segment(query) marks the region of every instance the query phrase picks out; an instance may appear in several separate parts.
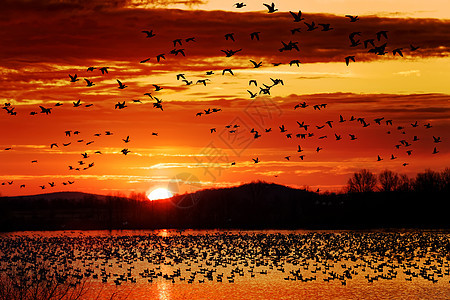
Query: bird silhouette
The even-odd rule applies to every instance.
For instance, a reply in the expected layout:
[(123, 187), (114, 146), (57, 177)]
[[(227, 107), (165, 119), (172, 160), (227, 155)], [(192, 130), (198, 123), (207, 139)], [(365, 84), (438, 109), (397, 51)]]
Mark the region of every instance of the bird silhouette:
[(433, 136), (434, 143), (438, 143), (441, 142), (441, 138), (439, 137), (437, 137)]
[(347, 56), (346, 58), (345, 56), (345, 61), (347, 66), (348, 66), (350, 61), (351, 59), (354, 63), (355, 61), (355, 56)]
[(296, 64), (298, 68), (299, 66), (299, 65), (301, 62), (297, 59), (293, 60), (292, 59), (289, 63), (290, 67), (291, 66), (294, 64)]
[(227, 72), (231, 74), (231, 75), (235, 75), (234, 74), (230, 68), (226, 68), (228, 69), (223, 69), (222, 74), (222, 75), (226, 74), (224, 73)]
[(78, 101), (74, 102), (73, 103), (73, 107), (77, 107), (81, 106), (81, 100), (79, 99)]
[(393, 55), (396, 56), (394, 55), (399, 54), (402, 58), (403, 56), (403, 54), (401, 50), (404, 48), (397, 48), (393, 50)]
[(272, 1), (271, 5), (263, 3), (264, 7), (265, 5), (268, 10), (268, 13), (273, 13), (279, 10), (275, 8), (275, 5)]
[(110, 67), (101, 67), (99, 70), (101, 71), (102, 75), (107, 74), (108, 74), (108, 68)]
[(255, 164), (260, 162), (260, 161), (258, 157), (256, 159), (252, 158), (252, 160), (253, 160)]
[(93, 83), (93, 82), (85, 78), (84, 80), (85, 80), (87, 85), (85, 86), (90, 87), (96, 84)]
[(130, 151), (126, 148), (125, 148), (121, 150), (122, 154), (126, 155), (131, 152), (132, 151)]
[(256, 97), (257, 95), (257, 93), (253, 93), (249, 90), (247, 90), (250, 95), (250, 99), (251, 97), (252, 99)]
[(155, 36), (155, 33), (154, 35), (153, 30), (147, 31), (149, 30), (143, 30), (142, 33), (146, 33), (147, 34), (146, 38), (150, 38)]
[(39, 106), (41, 110), (41, 113), (45, 113), (47, 115), (51, 113), (51, 109), (53, 108), (46, 108), (42, 106)]
[(220, 50), (225, 53), (226, 57), (230, 57), (236, 54), (237, 52), (242, 51), (242, 49), (234, 50), (230, 50), (226, 49), (228, 50)]
[(313, 22), (309, 23), (305, 22), (304, 23), (307, 27), (307, 31), (312, 31), (318, 28), (315, 24), (314, 20)]
[(414, 46), (410, 44), (410, 49), (411, 51), (415, 51), (421, 47), (415, 46)]
[(202, 80), (197, 80), (196, 84), (202, 83), (200, 84), (203, 84), (205, 87), (206, 85), (206, 81), (209, 81), (209, 79), (200, 79)]
[(226, 40), (230, 40), (229, 39), (233, 41), (235, 41), (234, 37), (234, 33), (226, 33), (228, 34), (224, 34), (226, 35), (224, 36)]
[(384, 160), (378, 155), (377, 157), (377, 161), (379, 161)]
[(69, 75), (70, 79), (70, 82), (75, 82), (79, 80), (77, 77), (77, 74), (74, 74), (73, 77), (70, 73)]
[(251, 60), (249, 61), (253, 64), (254, 68), (258, 68), (261, 67), (262, 63), (263, 62), (256, 63), (255, 61)]
[(124, 89), (128, 86), (124, 84), (119, 80), (117, 78), (117, 81), (119, 85), (118, 89), (119, 88), (120, 89)]
[(364, 48), (366, 49), (368, 46), (368, 44), (371, 44), (373, 48), (374, 46), (375, 48), (374, 39), (366, 39), (368, 40), (364, 40)]
[(157, 62), (160, 62), (161, 59), (165, 59), (163, 60), (167, 59), (165, 58), (165, 54), (160, 54), (156, 56)]
[(289, 11), (292, 16), (293, 16), (294, 20), (294, 22), (299, 22), (303, 20), (305, 19), (303, 18), (302, 17), (302, 12), (300, 11), (297, 13), (290, 11)]
[(344, 16), (347, 17), (350, 19), (350, 22), (355, 22), (359, 20), (359, 17), (358, 16), (346, 15)]
[(376, 34), (378, 42), (379, 40), (380, 42), (381, 37), (384, 37), (385, 39), (389, 38), (387, 36), (387, 32), (389, 31), (383, 30), (382, 31), (378, 31)]
[(182, 46), (182, 42), (180, 38), (176, 39), (174, 39), (173, 42), (173, 47), (176, 47), (178, 43), (179, 46)]
[(87, 70), (89, 72), (91, 72), (95, 69), (97, 68), (94, 67), (88, 67)]
[(121, 102), (123, 103), (119, 102), (115, 104), (115, 109), (123, 109), (128, 106), (125, 105), (125, 101)]
[(257, 39), (255, 40), (259, 41), (260, 40), (259, 36), (260, 32), (253, 32), (251, 33), (250, 34), (251, 40)]
[(434, 149), (432, 153), (432, 154), (436, 154), (439, 153), (439, 152), (435, 146)]
[(246, 6), (246, 4), (242, 2), (237, 2), (239, 3), (236, 3), (232, 6), (236, 6), (236, 8), (244, 8), (242, 7)]

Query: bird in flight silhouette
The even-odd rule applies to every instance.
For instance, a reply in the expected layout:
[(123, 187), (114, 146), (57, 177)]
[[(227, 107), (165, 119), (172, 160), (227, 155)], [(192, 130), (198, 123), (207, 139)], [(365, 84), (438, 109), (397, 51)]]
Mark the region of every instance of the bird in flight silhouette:
[(359, 17), (358, 16), (346, 15), (344, 16), (347, 17), (350, 19), (350, 22), (355, 22), (359, 20)]
[(155, 33), (154, 35), (153, 30), (147, 31), (149, 30), (145, 30), (143, 31), (142, 32), (142, 33), (146, 33), (147, 34), (146, 38), (150, 38), (155, 36)]
[(279, 10), (275, 8), (275, 5), (272, 1), (271, 5), (263, 3), (263, 5), (267, 7), (268, 11), (268, 13), (273, 13)]
[(75, 82), (79, 80), (77, 77), (77, 74), (74, 74), (73, 77), (70, 73), (69, 75), (70, 79), (70, 82)]
[(121, 82), (121, 81), (117, 79), (117, 81), (119, 85), (119, 87), (117, 88), (121, 89), (125, 89), (127, 86)]
[(303, 18), (302, 17), (302, 12), (300, 11), (297, 13), (290, 11), (289, 11), (292, 16), (293, 16), (294, 20), (294, 22), (299, 22), (303, 20), (305, 19)]

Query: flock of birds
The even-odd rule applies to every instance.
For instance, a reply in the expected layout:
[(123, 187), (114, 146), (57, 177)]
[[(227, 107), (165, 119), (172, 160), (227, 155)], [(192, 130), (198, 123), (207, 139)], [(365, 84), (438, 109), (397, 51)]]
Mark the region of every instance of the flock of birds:
[[(302, 144), (295, 145), (296, 153), (301, 161), (309, 158), (306, 152), (318, 153), (326, 148), (323, 144), (326, 139), (355, 141), (359, 138), (353, 133), (341, 133), (337, 131), (330, 134), (322, 134), (324, 128), (336, 130), (339, 124), (346, 122), (353, 122), (364, 128), (372, 125), (372, 120), (377, 126), (386, 125), (388, 134), (400, 133), (405, 135), (410, 132), (408, 126), (394, 124), (393, 120), (381, 117), (370, 120), (364, 117), (346, 116), (341, 114), (334, 119), (328, 120), (324, 123), (308, 124), (303, 120), (298, 120), (295, 129), (284, 124), (278, 125), (279, 133), (285, 135), (287, 139), (297, 138), (301, 140), (314, 139), (317, 145), (306, 150)], [(387, 49), (388, 30), (380, 30), (373, 36), (367, 36), (363, 38), (363, 33), (359, 31), (354, 31), (348, 34), (350, 50), (357, 47), (368, 49), (367, 52), (376, 55), (385, 55), (389, 53)], [(255, 80), (249, 80), (247, 91), (251, 99), (261, 96), (270, 96), (273, 88), (285, 84), (281, 78), (270, 78), (271, 84), (260, 83)], [(308, 31), (330, 31), (334, 29), (332, 24), (318, 23), (312, 20), (306, 20), (301, 11), (296, 12), (290, 11), (294, 24), (303, 22), (306, 27), (298, 27), (291, 30), (292, 35), (304, 29)], [(91, 151), (87, 150), (81, 153), (81, 159), (68, 165), (69, 170), (78, 171), (85, 171), (95, 166), (94, 161), (85, 161), (93, 156), (102, 154), (101, 150)], [(182, 82), (186, 85), (206, 85), (212, 83), (212, 76), (218, 71), (210, 70), (205, 73), (204, 78), (200, 78), (195, 81), (187, 78), (186, 74), (180, 73), (176, 75), (176, 80)], [(168, 54), (187, 56), (187, 49), (180, 47), (197, 42), (195, 37), (177, 38), (172, 41), (174, 47)], [(408, 157), (413, 155), (413, 144), (423, 138), (413, 133), (413, 137), (403, 137), (393, 146), (397, 149), (403, 148)], [(151, 101), (154, 108), (164, 111), (163, 102), (160, 96), (154, 96), (165, 88), (157, 84), (153, 84), (154, 91), (144, 93)], [(69, 146), (73, 143), (83, 143), (87, 146), (96, 141), (90, 138), (88, 140), (79, 138), (75, 141), (67, 141), (63, 143), (54, 142), (49, 145), (50, 149), (59, 150)], [(52, 106), (44, 105), (39, 105), (39, 110), (34, 110), (28, 113), (34, 115), (40, 114), (51, 115), (53, 110), (61, 106), (71, 104), (58, 102)], [(292, 110), (312, 109), (318, 111), (328, 108), (326, 103), (310, 104), (304, 101), (294, 106)], [(73, 85), (84, 81), (87, 88), (93, 88), (96, 84), (93, 79), (87, 78), (80, 79), (77, 74), (69, 74), (69, 84)], [(292, 41), (286, 42), (282, 41), (282, 47), (277, 50), (281, 53), (291, 51), (299, 51), (298, 41)], [(269, 127), (262, 132), (252, 128), (248, 134), (254, 139), (259, 139), (264, 135), (274, 133), (277, 129)], [(137, 104), (144, 103), (139, 99), (133, 99), (128, 101), (124, 100), (114, 104), (114, 110), (126, 109), (129, 103)], [(86, 70), (86, 75), (98, 71), (104, 76), (110, 75), (109, 67), (97, 67), (89, 66)], [(143, 64), (155, 59), (157, 63), (166, 60), (167, 53), (161, 53), (153, 57), (145, 58), (139, 62)], [(242, 124), (226, 124), (223, 130), (227, 130), (229, 134), (237, 134)], [(201, 117), (222, 111), (222, 108), (213, 107), (199, 112), (195, 115)], [(11, 116), (16, 116), (17, 112), (11, 103), (4, 103), (2, 109)], [(95, 104), (85, 103), (80, 99), (71, 103), (73, 108), (90, 107)], [(242, 51), (242, 49), (222, 49), (226, 57), (232, 57)], [(158, 35), (152, 30), (142, 30), (143, 38), (151, 39)], [(224, 38), (226, 43), (233, 43), (236, 39), (234, 33), (225, 33)], [(347, 66), (356, 60), (356, 55), (349, 55), (342, 59)], [(274, 13), (278, 10), (275, 4), (263, 4), (267, 9), (267, 13)], [(373, 160), (380, 161), (387, 159), (394, 160), (400, 157), (393, 152), (388, 159), (379, 155)], [(263, 61), (249, 60), (251, 68), (259, 68), (263, 66)], [(249, 37), (256, 42), (263, 38), (260, 32), (252, 32)], [(235, 72), (230, 68), (224, 68), (218, 74), (235, 76)], [(347, 19), (357, 27), (357, 22), (361, 19), (357, 16), (345, 15)], [(116, 79), (118, 89), (123, 90), (130, 87), (120, 79)], [(414, 128), (421, 126), (428, 129), (433, 126), (429, 123), (420, 124), (416, 121), (409, 127)], [(394, 48), (391, 54), (403, 57), (404, 48)], [(66, 130), (64, 136), (68, 137), (80, 134), (77, 130)], [(429, 137), (423, 137), (436, 144), (442, 142), (440, 137), (432, 136), (433, 140)], [(289, 66), (300, 66), (300, 60), (296, 59), (289, 61)], [(109, 136), (114, 134), (109, 131), (94, 134), (95, 139), (101, 135)], [(133, 151), (124, 146), (120, 151), (124, 156)], [(54, 182), (39, 185), (42, 189), (55, 186)], [(420, 47), (409, 44), (409, 53), (416, 51)], [(238, 9), (245, 7), (246, 3), (240, 2), (233, 5)], [(283, 156), (285, 160), (291, 161), (294, 155), (290, 153)], [(122, 139), (126, 146), (132, 139), (128, 136)], [(262, 162), (259, 157), (252, 157), (254, 164)], [(209, 128), (210, 134), (217, 133), (217, 127)], [(439, 151), (436, 146), (429, 152), (436, 155)], [(2, 185), (12, 185), (13, 181), (1, 182)], [(250, 86), (259, 87), (259, 91), (251, 91)], [(11, 147), (6, 147), (4, 151), (15, 150)], [(19, 182), (20, 188), (25, 188), (25, 184)], [(403, 161), (401, 165), (406, 166), (410, 163)], [(73, 180), (61, 184), (73, 184)], [(278, 66), (283, 63), (276, 62), (273, 66)], [(30, 162), (36, 165), (37, 159)], [(237, 165), (234, 160), (230, 165)], [(151, 134), (157, 136), (157, 131)]]
[(3, 236), (0, 240), (0, 269), (2, 276), (9, 276), (17, 285), (28, 286), (43, 282), (47, 283), (56, 282), (73, 286), (82, 285), (86, 280), (106, 283), (112, 286), (126, 284), (154, 284), (161, 281), (176, 284), (201, 284), (212, 282), (234, 284), (245, 280), (266, 281), (278, 285), (285, 281), (295, 284), (310, 282), (333, 283), (344, 286), (351, 282), (371, 284), (390, 281), (396, 285), (411, 281), (438, 285), (450, 283), (450, 266), (448, 252), (450, 246), (448, 234), (424, 232), (389, 233), (375, 232), (302, 233), (218, 232), (213, 233), (201, 232), (189, 234), (176, 230), (162, 233), (142, 233), (103, 235), (64, 232), (46, 236), (36, 234)]

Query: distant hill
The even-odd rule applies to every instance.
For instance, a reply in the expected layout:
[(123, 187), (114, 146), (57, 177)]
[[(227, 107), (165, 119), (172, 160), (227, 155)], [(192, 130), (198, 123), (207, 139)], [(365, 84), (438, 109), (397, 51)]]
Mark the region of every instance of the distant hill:
[(324, 228), (328, 229), (341, 228), (355, 229), (360, 228), (412, 227), (417, 228), (450, 228), (450, 222), (446, 215), (450, 208), (448, 193), (391, 192), (381, 192), (342, 194), (320, 194), (303, 189), (297, 189), (272, 183), (260, 182), (254, 182), (234, 187), (201, 190), (194, 193), (177, 195), (169, 199), (150, 201), (142, 193), (131, 197), (98, 195), (78, 192), (66, 192), (14, 197), (0, 197), (0, 231), (29, 230), (94, 229), (143, 229), (166, 228), (230, 228), (253, 229), (276, 228)]
[(80, 201), (84, 199), (93, 197), (99, 200), (105, 200), (107, 196), (94, 194), (79, 192), (71, 191), (66, 192), (61, 192), (47, 193), (32, 195), (19, 196), (7, 197), (0, 197), (1, 200), (20, 201), (29, 201), (44, 200), (53, 201), (63, 199), (67, 200)]

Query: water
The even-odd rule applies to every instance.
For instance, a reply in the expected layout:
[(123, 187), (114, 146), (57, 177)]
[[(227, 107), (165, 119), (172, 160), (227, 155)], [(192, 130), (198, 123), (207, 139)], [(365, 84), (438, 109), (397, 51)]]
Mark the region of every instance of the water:
[[(190, 231), (162, 230), (158, 231), (78, 231), (5, 233), (0, 235), (0, 268), (2, 276), (37, 278), (41, 281), (58, 279), (83, 293), (82, 299), (151, 299), (388, 299), (450, 299), (450, 234), (443, 232), (408, 231), (388, 232), (301, 231)], [(45, 276), (39, 274), (39, 268), (45, 269)]]

